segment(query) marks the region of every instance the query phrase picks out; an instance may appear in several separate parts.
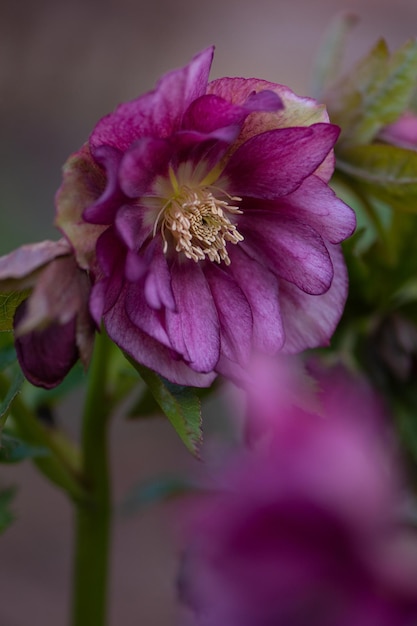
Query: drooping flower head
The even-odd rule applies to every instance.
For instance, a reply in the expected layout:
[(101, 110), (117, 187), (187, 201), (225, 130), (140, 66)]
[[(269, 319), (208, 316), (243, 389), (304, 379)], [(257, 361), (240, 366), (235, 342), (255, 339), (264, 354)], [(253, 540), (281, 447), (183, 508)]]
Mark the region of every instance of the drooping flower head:
[[(400, 519), (401, 496), (396, 468), (380, 402), (365, 381), (356, 379), (340, 368), (329, 373), (316, 368), (321, 388), (319, 396), (320, 414), (308, 409), (307, 399), (311, 396), (284, 361), (278, 366), (268, 363), (269, 383), (265, 378), (266, 366), (253, 375), (263, 386), (252, 386), (249, 420), (261, 423), (265, 435), (249, 450), (239, 450), (219, 469), (212, 471), (204, 492), (188, 500), (183, 519), (185, 555), (180, 587), (183, 599), (193, 610), (189, 612), (190, 624), (197, 626), (311, 626), (412, 626), (417, 618), (417, 541)], [(294, 406), (290, 401), (296, 397), (303, 399), (303, 407)]]
[(16, 352), (21, 367), (26, 377), (32, 384), (46, 388), (52, 388), (61, 382), (79, 358), (86, 368), (90, 360), (93, 346), (94, 324), (89, 311), (88, 303), (90, 288), (90, 281), (86, 272), (78, 267), (68, 241), (62, 239), (58, 241), (46, 241), (22, 246), (9, 254), (0, 258), (0, 293), (16, 295), (21, 301), (15, 312), (13, 322)]
[(347, 287), (346, 269), (338, 245), (354, 228), (353, 212), (334, 196), (327, 183), (333, 171), (333, 146), (340, 130), (329, 122), (325, 110), (311, 99), (299, 97), (283, 86), (256, 79), (226, 78), (207, 83), (213, 52), (211, 48), (197, 55), (187, 66), (164, 76), (153, 91), (122, 105), (98, 122), (86, 145), (68, 160), (57, 200), (57, 224), (73, 245), (80, 265), (91, 272), (94, 283), (89, 307), (98, 324), (102, 319), (111, 338), (133, 358), (177, 383), (208, 386), (217, 372), (238, 377), (254, 349), (269, 353), (292, 352), (328, 343), (343, 309)]

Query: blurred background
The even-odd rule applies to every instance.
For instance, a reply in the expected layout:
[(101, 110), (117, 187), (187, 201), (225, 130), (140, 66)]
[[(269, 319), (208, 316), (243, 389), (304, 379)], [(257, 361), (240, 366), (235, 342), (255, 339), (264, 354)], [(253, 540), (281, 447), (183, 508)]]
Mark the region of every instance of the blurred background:
[[(62, 164), (87, 138), (95, 122), (119, 103), (152, 88), (161, 73), (186, 63), (199, 50), (213, 43), (217, 46), (212, 76), (253, 76), (285, 84), (301, 95), (309, 95), (309, 78), (312, 62), (327, 24), (341, 9), (356, 12), (360, 20), (350, 39), (346, 57), (346, 66), (362, 55), (382, 35), (393, 49), (417, 33), (417, 3), (413, 0), (212, 0), (206, 3), (195, 0), (106, 0), (16, 0), (0, 1), (0, 255), (9, 251), (16, 245), (59, 236), (53, 228), (54, 195), (60, 183)], [(0, 539), (0, 626), (65, 626), (68, 622), (72, 532), (70, 507), (59, 491), (47, 485), (28, 464), (1, 469), (0, 485), (18, 484), (19, 490), (14, 509), (18, 520)], [(117, 516), (114, 532), (110, 626), (170, 626), (176, 624), (175, 578), (179, 555), (170, 526), (169, 508), (159, 503), (136, 516)], [(119, 503), (134, 483), (158, 476), (198, 471), (198, 463), (192, 460), (167, 423), (157, 418), (138, 424), (115, 419), (112, 429), (112, 456), (115, 498)], [(70, 398), (61, 417), (67, 429), (76, 431), (79, 397)], [(212, 428), (210, 414), (205, 425), (208, 432)]]

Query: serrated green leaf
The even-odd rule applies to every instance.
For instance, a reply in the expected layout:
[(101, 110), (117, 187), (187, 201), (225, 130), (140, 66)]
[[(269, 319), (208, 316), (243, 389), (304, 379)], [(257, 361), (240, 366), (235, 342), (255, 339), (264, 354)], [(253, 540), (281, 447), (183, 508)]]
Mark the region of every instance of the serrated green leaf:
[(16, 396), (19, 392), (24, 381), (24, 376), (20, 369), (16, 369), (16, 371), (7, 393), (4, 399), (0, 403), (0, 420), (8, 412), (13, 401)]
[(339, 148), (355, 145), (362, 145), (371, 142), (383, 127), (395, 121), (406, 109), (412, 98), (416, 88), (417, 70), (417, 41), (413, 40), (407, 43), (390, 56), (385, 42), (381, 40), (365, 58), (361, 60), (357, 66), (333, 88), (328, 98), (328, 103), (331, 119), (342, 127), (342, 133), (339, 143)]
[(10, 508), (12, 501), (15, 496), (16, 492), (16, 487), (11, 487), (0, 490), (0, 534), (4, 532), (10, 525), (14, 521), (15, 517)]
[(340, 171), (352, 178), (366, 190), (392, 207), (413, 213), (417, 212), (417, 153), (390, 145), (374, 144), (363, 146), (359, 146), (345, 150), (342, 155), (337, 161), (337, 166)]
[(19, 291), (0, 294), (0, 332), (13, 330), (13, 320), (15, 311), (21, 302), (26, 299), (29, 293), (28, 289), (23, 291)]
[(131, 361), (146, 384), (162, 411), (168, 418), (178, 434), (186, 446), (194, 455), (198, 457), (200, 448), (202, 443), (202, 429), (201, 406), (200, 400), (192, 388), (176, 385), (164, 379), (154, 372), (142, 366)]
[(3, 433), (0, 438), (0, 463), (16, 463), (28, 459), (39, 458), (49, 456), (49, 451), (44, 447), (30, 445), (18, 438), (5, 433)]

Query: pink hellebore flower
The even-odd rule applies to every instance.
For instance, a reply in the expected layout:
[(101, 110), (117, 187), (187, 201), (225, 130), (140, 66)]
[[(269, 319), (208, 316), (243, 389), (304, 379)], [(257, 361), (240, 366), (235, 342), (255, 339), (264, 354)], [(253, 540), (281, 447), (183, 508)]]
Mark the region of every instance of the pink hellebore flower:
[(91, 356), (94, 332), (94, 325), (88, 309), (90, 282), (86, 273), (77, 266), (70, 246), (65, 239), (56, 242), (48, 241), (23, 246), (0, 258), (0, 293), (4, 294), (28, 291), (28, 297), (21, 302), (14, 315), (15, 346), (18, 359), (25, 376), (32, 384), (50, 389), (60, 383), (79, 358), (87, 366)]
[[(417, 621), (417, 539), (401, 523), (399, 516), (401, 500), (390, 448), (381, 423), (380, 404), (365, 382), (354, 380), (342, 368), (326, 376), (322, 370), (319, 380), (322, 389), (316, 405), (321, 407), (321, 415), (307, 408), (305, 392), (284, 363), (276, 369), (270, 364), (258, 372), (262, 391), (256, 386), (256, 397), (252, 398), (250, 420), (263, 423), (264, 435), (251, 450), (237, 452), (231, 462), (211, 479), (206, 492), (188, 502), (183, 525), (187, 547), (180, 587), (184, 601), (194, 608), (189, 623), (207, 626), (411, 626)], [(303, 397), (304, 409), (291, 405), (291, 399)], [(262, 394), (260, 409), (253, 408)], [(269, 382), (263, 377), (268, 368), (270, 373)]]
[(347, 275), (339, 243), (351, 234), (356, 223), (352, 210), (337, 198), (327, 185), (334, 168), (333, 148), (340, 130), (329, 122), (324, 108), (311, 99), (298, 97), (286, 87), (258, 79), (224, 78), (207, 83), (214, 50), (206, 49), (185, 66), (162, 77), (155, 90), (121, 106), (98, 122), (86, 145), (66, 163), (63, 184), (57, 196), (57, 225), (73, 245), (80, 266), (91, 271), (94, 283), (89, 307), (98, 325), (103, 320), (110, 338), (135, 360), (179, 384), (208, 386), (218, 372), (235, 377), (245, 367), (253, 350), (294, 352), (328, 343), (343, 310), (347, 288)]
[(388, 143), (401, 148), (412, 150), (417, 150), (417, 115), (410, 111), (406, 111), (393, 123), (387, 126), (379, 133), (378, 138)]

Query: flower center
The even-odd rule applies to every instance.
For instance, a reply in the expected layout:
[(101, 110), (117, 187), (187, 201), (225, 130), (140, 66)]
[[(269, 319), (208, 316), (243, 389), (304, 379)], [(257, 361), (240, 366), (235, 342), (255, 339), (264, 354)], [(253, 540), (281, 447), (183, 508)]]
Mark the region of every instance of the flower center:
[[(217, 263), (224, 261), (227, 266), (231, 263), (226, 247), (227, 241), (236, 244), (244, 239), (236, 227), (229, 219), (227, 214), (239, 214), (243, 213), (236, 206), (232, 206), (225, 200), (220, 200), (206, 187), (194, 189), (183, 184), (174, 196), (169, 199), (161, 210), (154, 224), (154, 235), (159, 223), (161, 227), (161, 233), (164, 243), (164, 254), (168, 249), (168, 233), (173, 238), (176, 252), (183, 252), (186, 257), (197, 262), (206, 258)], [(223, 192), (229, 201), (238, 202), (242, 200), (238, 197), (233, 197)]]

